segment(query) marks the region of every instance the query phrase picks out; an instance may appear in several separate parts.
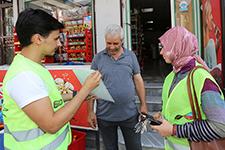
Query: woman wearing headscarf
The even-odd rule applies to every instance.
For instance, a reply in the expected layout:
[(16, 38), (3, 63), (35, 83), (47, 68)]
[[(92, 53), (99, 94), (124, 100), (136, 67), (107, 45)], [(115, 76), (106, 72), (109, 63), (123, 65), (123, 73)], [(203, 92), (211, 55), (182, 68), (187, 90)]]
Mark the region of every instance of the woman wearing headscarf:
[[(225, 106), (223, 94), (217, 83), (207, 70), (208, 68), (200, 57), (196, 53), (198, 50), (197, 38), (190, 32), (184, 28), (179, 26), (170, 29), (159, 38), (161, 46), (160, 54), (162, 55), (165, 61), (173, 66), (173, 70), (166, 78), (164, 82), (162, 94), (163, 105), (162, 108), (162, 115), (158, 114), (153, 115), (163, 123), (158, 126), (150, 126), (164, 137), (165, 137), (165, 150), (189, 150), (190, 148), (188, 141), (210, 141), (224, 137), (225, 137)], [(204, 67), (205, 69), (198, 68), (200, 69), (195, 70), (193, 78), (198, 101), (202, 114), (202, 121), (197, 121), (193, 120), (193, 116), (188, 94), (187, 89), (187, 77), (189, 72), (198, 65)]]

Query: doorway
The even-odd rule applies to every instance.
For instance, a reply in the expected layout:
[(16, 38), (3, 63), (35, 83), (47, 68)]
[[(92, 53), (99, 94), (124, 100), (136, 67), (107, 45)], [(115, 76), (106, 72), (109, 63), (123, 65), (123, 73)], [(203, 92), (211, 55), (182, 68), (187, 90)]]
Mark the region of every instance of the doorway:
[(158, 47), (159, 42), (158, 38), (166, 31), (171, 27), (171, 18), (170, 1), (168, 0), (130, 0), (131, 18), (131, 25), (132, 45), (132, 49), (137, 56), (138, 60), (140, 64), (142, 74), (144, 79), (149, 78), (155, 80), (155, 79), (163, 81), (166, 75), (172, 70), (171, 65), (166, 64), (160, 54)]

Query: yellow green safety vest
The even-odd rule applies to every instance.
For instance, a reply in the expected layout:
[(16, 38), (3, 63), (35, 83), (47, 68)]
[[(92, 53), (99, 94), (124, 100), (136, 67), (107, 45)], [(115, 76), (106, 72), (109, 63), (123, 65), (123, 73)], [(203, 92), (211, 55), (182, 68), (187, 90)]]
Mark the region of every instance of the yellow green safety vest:
[(41, 150), (66, 150), (71, 141), (71, 131), (69, 123), (68, 123), (58, 131), (54, 134), (47, 133), (38, 127), (36, 123), (31, 120), (22, 110), (22, 109), (18, 107), (14, 100), (9, 96), (8, 92), (5, 87), (6, 83), (19, 73), (26, 71), (31, 71), (40, 77), (44, 82), (47, 88), (49, 97), (50, 98), (53, 110), (56, 111), (65, 105), (61, 96), (49, 71), (45, 68), (39, 64), (32, 61), (19, 54), (17, 54), (7, 72), (3, 81), (3, 100), (4, 98), (3, 106), (3, 110), (2, 110), (4, 118), (4, 146), (5, 150)]
[[(184, 116), (192, 112), (189, 100), (187, 89), (187, 76), (178, 83), (177, 84), (169, 95), (169, 91), (173, 81), (175, 74), (176, 73), (172, 72), (166, 77), (163, 87), (162, 96), (163, 104), (162, 109), (162, 113), (165, 119), (171, 123), (181, 125), (194, 120), (187, 119), (183, 117), (179, 119), (174, 119), (179, 115)], [(194, 73), (194, 83), (198, 101), (199, 107), (200, 105), (201, 107), (201, 92), (204, 85), (204, 83), (206, 79), (207, 78), (211, 80), (217, 85), (217, 84), (213, 77), (206, 71), (202, 69), (197, 69)], [(185, 138), (178, 138), (174, 136), (170, 136), (166, 138), (165, 139), (165, 149), (168, 150), (189, 150), (189, 144), (187, 139)], [(206, 117), (204, 113), (200, 107), (202, 116), (202, 119), (206, 119)], [(221, 93), (221, 97), (223, 98), (223, 96)]]

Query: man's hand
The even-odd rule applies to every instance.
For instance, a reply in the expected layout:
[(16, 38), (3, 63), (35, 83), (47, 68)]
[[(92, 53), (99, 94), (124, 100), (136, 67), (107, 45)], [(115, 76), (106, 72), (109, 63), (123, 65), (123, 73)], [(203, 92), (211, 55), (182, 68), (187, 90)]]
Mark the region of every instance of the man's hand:
[(148, 114), (148, 109), (146, 104), (141, 104), (140, 107), (140, 112), (144, 114)]
[(97, 96), (92, 94), (89, 94), (86, 98), (87, 102), (88, 101), (94, 100), (93, 101), (97, 99)]
[(88, 122), (93, 129), (95, 129), (97, 124), (97, 120), (96, 115), (94, 112), (89, 112), (88, 115)]

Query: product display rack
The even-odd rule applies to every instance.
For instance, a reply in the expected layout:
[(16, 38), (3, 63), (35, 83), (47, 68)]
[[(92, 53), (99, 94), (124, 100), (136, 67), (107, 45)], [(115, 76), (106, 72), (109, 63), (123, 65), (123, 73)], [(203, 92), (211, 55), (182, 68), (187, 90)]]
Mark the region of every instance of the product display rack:
[[(84, 24), (83, 26), (83, 22), (80, 18), (80, 20), (74, 21), (66, 21), (64, 22), (65, 26), (65, 29), (62, 31), (65, 37), (63, 46), (67, 54), (67, 61), (78, 62), (91, 62), (92, 60), (93, 55), (92, 50), (92, 33), (91, 29), (88, 29)], [(15, 31), (14, 32), (14, 50), (15, 54), (19, 53), (21, 50), (17, 35)], [(54, 62), (54, 58), (52, 57), (46, 57), (44, 61), (43, 59), (43, 62), (48, 63), (52, 63)]]
[(65, 21), (64, 24), (65, 24), (65, 28), (64, 32), (66, 32), (66, 35), (65, 48), (68, 55), (68, 61), (74, 61), (87, 62), (91, 62), (92, 60), (92, 34), (91, 29), (89, 29), (83, 24), (83, 20), (81, 19), (77, 19), (75, 20)]

